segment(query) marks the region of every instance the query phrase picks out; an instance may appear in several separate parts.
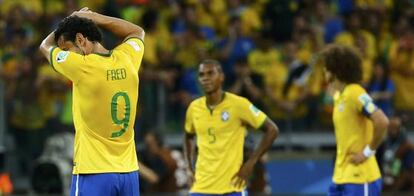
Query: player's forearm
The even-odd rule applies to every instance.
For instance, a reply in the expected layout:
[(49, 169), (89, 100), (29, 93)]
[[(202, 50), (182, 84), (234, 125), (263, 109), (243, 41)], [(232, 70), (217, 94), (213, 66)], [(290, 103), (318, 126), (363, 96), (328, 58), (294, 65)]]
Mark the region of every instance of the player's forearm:
[(184, 157), (189, 170), (194, 173), (193, 170), (192, 166), (194, 154), (193, 136), (188, 134), (185, 134), (184, 144), (183, 145)]
[(140, 162), (138, 162), (139, 166), (140, 170), (139, 168), (140, 176), (141, 176), (145, 179), (152, 184), (158, 183), (160, 179), (159, 178), (159, 177), (154, 171), (149, 168), (144, 164)]
[(377, 110), (371, 115), (371, 119), (372, 119), (374, 125), (374, 129), (373, 138), (369, 146), (372, 150), (374, 150), (378, 149), (378, 148), (382, 142), (386, 134), (388, 128), (389, 122), (388, 118), (385, 115), (381, 110)]
[(50, 63), (50, 51), (51, 47), (55, 46), (55, 37), (54, 32), (52, 32), (44, 39), (39, 47), (39, 49), (41, 52), (47, 59)]
[(268, 119), (266, 119), (266, 121), (264, 125), (265, 134), (263, 135), (260, 143), (258, 147), (253, 153), (249, 159), (250, 160), (255, 162), (256, 163), (265, 152), (270, 148), (274, 141), (278, 136), (279, 134), (279, 130), (278, 128), (272, 120)]
[(143, 39), (145, 34), (144, 30), (139, 26), (125, 20), (123, 20), (118, 18), (107, 16), (97, 13), (92, 12), (91, 15), (90, 19), (94, 21), (97, 25), (109, 31), (115, 35), (119, 37), (124, 39), (128, 37), (133, 37), (135, 36), (139, 38)]

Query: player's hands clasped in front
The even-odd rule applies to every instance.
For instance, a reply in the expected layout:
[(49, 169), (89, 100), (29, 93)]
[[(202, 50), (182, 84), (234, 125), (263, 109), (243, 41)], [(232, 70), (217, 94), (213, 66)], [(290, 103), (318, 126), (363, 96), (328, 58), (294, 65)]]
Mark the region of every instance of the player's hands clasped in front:
[(357, 153), (351, 154), (351, 161), (353, 164), (358, 165), (362, 163), (367, 160), (367, 157), (361, 152), (359, 153)]
[(234, 175), (231, 181), (231, 183), (234, 187), (239, 188), (243, 188), (245, 185), (246, 187), (248, 177), (249, 177), (252, 172), (254, 168), (255, 162), (251, 160), (247, 160), (249, 161), (245, 162), (236, 175)]

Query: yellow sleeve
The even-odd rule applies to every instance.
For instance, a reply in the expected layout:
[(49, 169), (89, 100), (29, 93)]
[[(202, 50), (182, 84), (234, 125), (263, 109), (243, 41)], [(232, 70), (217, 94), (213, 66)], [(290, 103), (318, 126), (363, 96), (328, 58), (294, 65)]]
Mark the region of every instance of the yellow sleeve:
[(136, 69), (139, 70), (143, 56), (144, 50), (144, 44), (142, 40), (138, 38), (134, 37), (133, 37), (126, 40), (121, 44), (117, 46), (114, 50), (114, 51), (118, 51), (123, 52), (129, 56), (134, 63)]
[(192, 114), (193, 103), (191, 103), (187, 110), (186, 114), (185, 123), (185, 132), (187, 133), (194, 134), (195, 132), (193, 122), (193, 118)]
[(263, 124), (265, 121), (267, 117), (264, 113), (253, 105), (250, 101), (246, 99), (242, 99), (240, 103), (239, 110), (240, 117), (243, 122), (246, 123), (255, 129), (259, 129)]
[(80, 79), (82, 77), (83, 71), (86, 67), (85, 66), (86, 62), (85, 60), (85, 56), (83, 56), (74, 52), (66, 51), (62, 50), (57, 47), (53, 47), (50, 53), (50, 62), (52, 66), (55, 70), (63, 75), (76, 84)]
[(351, 100), (355, 105), (357, 110), (360, 112), (362, 112), (365, 116), (369, 117), (370, 116), (377, 110), (377, 106), (374, 104), (373, 100), (368, 94), (362, 87), (356, 87), (352, 89)]

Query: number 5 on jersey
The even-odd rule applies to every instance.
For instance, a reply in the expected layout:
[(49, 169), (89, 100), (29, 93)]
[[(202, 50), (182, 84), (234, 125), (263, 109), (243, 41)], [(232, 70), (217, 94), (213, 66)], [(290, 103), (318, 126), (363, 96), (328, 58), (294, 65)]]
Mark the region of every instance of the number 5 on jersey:
[(208, 135), (210, 136), (210, 140), (209, 143), (212, 144), (216, 142), (216, 136), (214, 132), (214, 128), (210, 127), (209, 129), (208, 127)]

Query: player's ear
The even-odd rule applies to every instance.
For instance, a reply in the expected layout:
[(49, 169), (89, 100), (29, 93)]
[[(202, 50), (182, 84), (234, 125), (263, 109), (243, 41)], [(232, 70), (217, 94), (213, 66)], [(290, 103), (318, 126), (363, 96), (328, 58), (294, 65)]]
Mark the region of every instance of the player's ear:
[(220, 80), (222, 84), (223, 83), (225, 79), (225, 76), (223, 72), (219, 72), (220, 76)]
[(85, 46), (86, 44), (86, 37), (85, 37), (80, 33), (76, 33), (76, 36), (75, 41), (78, 46)]

